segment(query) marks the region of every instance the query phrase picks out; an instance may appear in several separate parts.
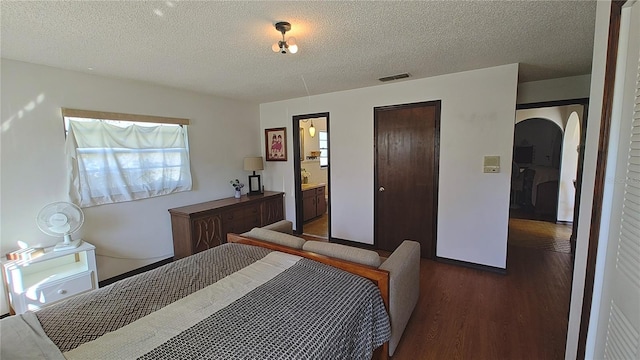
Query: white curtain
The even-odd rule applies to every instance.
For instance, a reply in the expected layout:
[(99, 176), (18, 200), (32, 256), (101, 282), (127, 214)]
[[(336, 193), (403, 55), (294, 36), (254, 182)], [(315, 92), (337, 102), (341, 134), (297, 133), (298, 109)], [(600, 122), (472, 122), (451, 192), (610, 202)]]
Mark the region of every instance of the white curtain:
[(66, 146), (70, 177), (70, 196), (72, 201), (82, 207), (134, 200), (191, 190), (192, 184), (189, 161), (186, 126), (167, 125), (147, 126), (131, 125), (124, 127), (113, 125), (101, 120), (80, 121), (76, 120), (68, 120), (69, 124)]

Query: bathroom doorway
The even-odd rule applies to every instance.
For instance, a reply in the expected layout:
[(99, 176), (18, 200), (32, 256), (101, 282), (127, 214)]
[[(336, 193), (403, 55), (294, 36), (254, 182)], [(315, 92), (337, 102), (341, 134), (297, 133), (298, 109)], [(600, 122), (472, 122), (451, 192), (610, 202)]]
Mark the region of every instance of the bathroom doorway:
[(296, 217), (295, 233), (330, 240), (330, 188), (329, 113), (317, 113), (313, 114), (297, 115), (293, 117), (293, 129), (298, 129), (293, 132), (294, 144), (294, 166)]

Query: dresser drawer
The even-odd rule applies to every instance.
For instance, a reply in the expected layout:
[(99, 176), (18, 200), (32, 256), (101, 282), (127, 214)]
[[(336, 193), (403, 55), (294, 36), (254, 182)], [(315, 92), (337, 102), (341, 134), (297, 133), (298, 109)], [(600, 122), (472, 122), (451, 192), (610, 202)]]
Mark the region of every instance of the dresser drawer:
[(224, 220), (228, 221), (232, 221), (259, 215), (260, 213), (260, 209), (259, 205), (254, 206), (244, 207), (225, 212), (223, 216)]
[(229, 233), (229, 232), (238, 234), (243, 233), (249, 231), (255, 227), (261, 227), (260, 215), (259, 215), (248, 216), (250, 217), (239, 218), (232, 221), (228, 221), (225, 225), (225, 233)]
[(91, 270), (65, 279), (64, 281), (59, 281), (31, 287), (23, 295), (25, 298), (26, 303), (31, 303), (48, 304), (62, 300), (67, 298), (93, 289), (94, 287)]

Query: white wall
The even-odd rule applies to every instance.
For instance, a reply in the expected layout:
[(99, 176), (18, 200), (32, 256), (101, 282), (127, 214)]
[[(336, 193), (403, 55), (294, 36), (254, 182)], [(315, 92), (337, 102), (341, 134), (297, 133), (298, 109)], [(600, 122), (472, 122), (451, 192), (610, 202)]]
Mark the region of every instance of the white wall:
[[(35, 223), (37, 212), (49, 202), (68, 200), (64, 155), (64, 132), (60, 111), (61, 107), (187, 118), (191, 119), (189, 134), (193, 191), (130, 202), (85, 208), (85, 225), (73, 238), (81, 237), (96, 245), (99, 280), (106, 279), (171, 256), (173, 252), (170, 218), (166, 209), (209, 200), (232, 196), (233, 190), (229, 183), (231, 178), (247, 179), (248, 172), (243, 171), (243, 157), (261, 153), (258, 105), (217, 98), (191, 92), (132, 81), (109, 78), (2, 59), (1, 68), (1, 197), (0, 248), (2, 253), (15, 249), (17, 239), (33, 244), (51, 245), (59, 241), (40, 232)], [(0, 313), (8, 312), (3, 295)]]
[[(261, 128), (284, 127), (291, 129), (292, 116), (310, 113), (329, 112), (331, 121), (331, 211), (332, 237), (369, 244), (373, 243), (374, 160), (373, 107), (442, 99), (439, 182), (437, 256), (502, 268), (506, 267), (506, 247), (511, 163), (518, 65), (512, 64), (497, 67), (402, 82), (270, 103), (260, 105)], [(291, 158), (288, 162), (267, 162), (265, 168), (265, 187), (286, 191), (286, 218), (295, 222), (293, 163)], [(483, 174), (483, 155), (499, 155), (502, 159), (502, 171), (498, 174)], [(292, 130), (287, 131), (289, 151), (292, 145)]]
[(563, 100), (585, 98), (589, 97), (590, 84), (591, 74), (554, 79), (520, 83), (518, 86), (517, 103), (522, 104)]
[(575, 202), (575, 186), (574, 182), (577, 178), (577, 170), (579, 154), (578, 149), (580, 142), (580, 123), (581, 115), (578, 115), (578, 112), (573, 112), (569, 117), (563, 138), (562, 155), (559, 186), (559, 192), (557, 218), (558, 221), (573, 222)]

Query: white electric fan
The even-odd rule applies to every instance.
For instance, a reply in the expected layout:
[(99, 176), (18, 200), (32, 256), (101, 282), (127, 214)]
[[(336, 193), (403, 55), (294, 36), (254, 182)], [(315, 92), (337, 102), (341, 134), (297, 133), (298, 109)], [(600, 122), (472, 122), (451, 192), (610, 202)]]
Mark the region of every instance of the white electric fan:
[(56, 202), (46, 205), (38, 214), (36, 220), (37, 224), (41, 231), (50, 236), (63, 237), (63, 241), (55, 245), (54, 251), (59, 251), (73, 249), (79, 246), (83, 242), (80, 239), (76, 240), (71, 240), (71, 234), (78, 230), (82, 225), (84, 221), (84, 215), (81, 209), (73, 203), (63, 202)]

